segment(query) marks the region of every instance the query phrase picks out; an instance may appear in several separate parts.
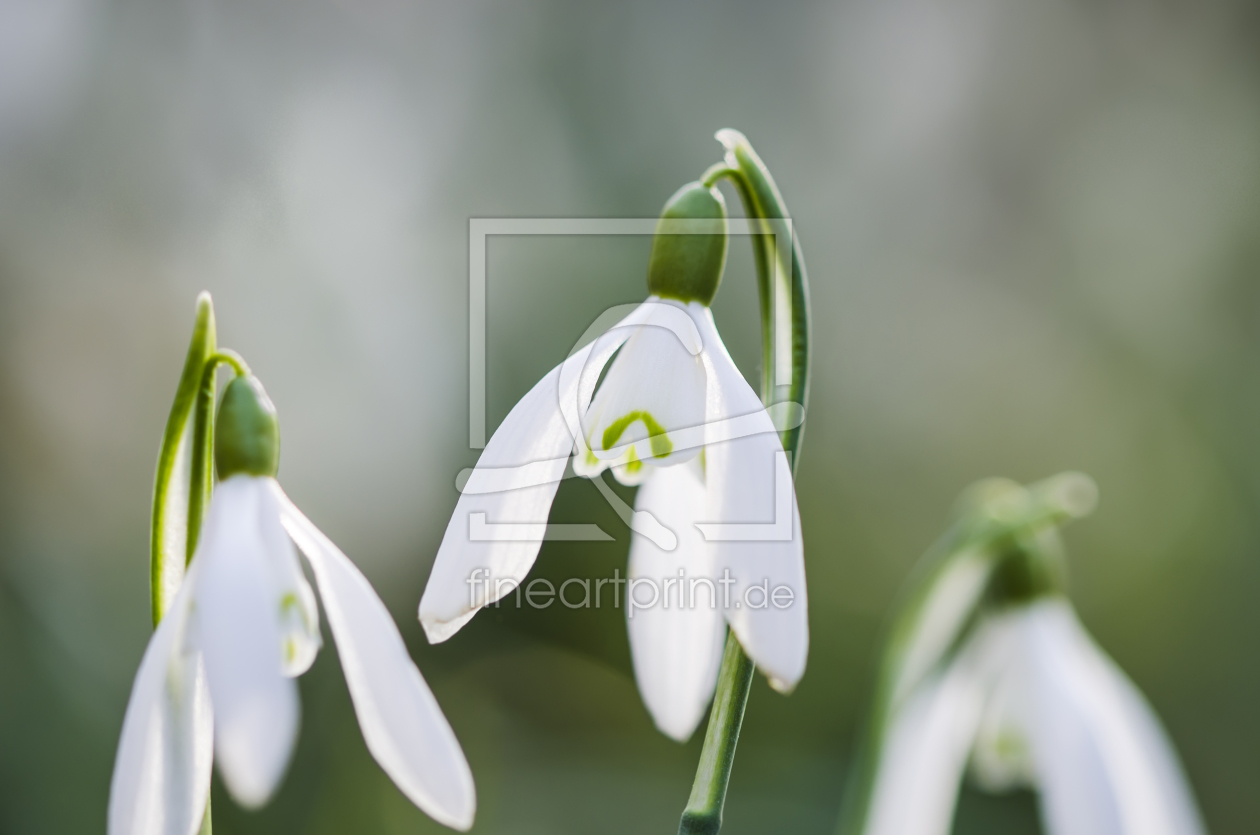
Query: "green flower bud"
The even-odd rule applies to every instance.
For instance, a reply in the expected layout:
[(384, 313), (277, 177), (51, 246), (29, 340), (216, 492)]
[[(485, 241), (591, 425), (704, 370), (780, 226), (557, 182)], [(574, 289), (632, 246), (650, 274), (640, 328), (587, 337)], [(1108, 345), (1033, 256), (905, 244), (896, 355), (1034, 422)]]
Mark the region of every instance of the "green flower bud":
[(215, 463), (220, 480), (239, 473), (274, 477), (278, 472), (280, 440), (276, 409), (258, 379), (251, 374), (236, 376), (227, 386), (219, 406), (215, 442)]
[(987, 594), (990, 601), (999, 605), (1026, 603), (1038, 598), (1058, 594), (1065, 594), (1067, 585), (1066, 568), (1056, 530), (1042, 531), (1034, 540), (1020, 543), (1000, 557), (989, 583)]
[[(652, 294), (685, 302), (698, 301), (707, 306), (715, 296), (723, 273), (728, 243), (728, 224), (724, 200), (717, 188), (707, 188), (698, 181), (684, 186), (670, 198), (661, 214), (653, 240), (648, 269), (648, 290)], [(710, 230), (715, 234), (703, 234)]]

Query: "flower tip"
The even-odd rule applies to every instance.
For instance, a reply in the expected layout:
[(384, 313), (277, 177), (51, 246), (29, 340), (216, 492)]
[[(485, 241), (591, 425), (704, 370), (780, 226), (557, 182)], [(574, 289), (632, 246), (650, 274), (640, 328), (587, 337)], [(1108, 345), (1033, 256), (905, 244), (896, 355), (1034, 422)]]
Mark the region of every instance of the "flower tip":
[(466, 762), (462, 763), (460, 784), (453, 794), (444, 794), (443, 798), (430, 797), (425, 803), (412, 798), (423, 811), (439, 824), (459, 832), (468, 832), (474, 824), (476, 809), (476, 791), (471, 772)]
[(680, 744), (684, 744), (688, 742), (694, 731), (696, 722), (685, 728), (675, 723), (666, 723), (657, 718), (654, 722), (656, 729), (674, 741)]
[(464, 810), (457, 816), (452, 818), (447, 825), (454, 830), (462, 832), (467, 832), (472, 828), (475, 816), (475, 799), (470, 805), (468, 809)]
[(730, 128), (724, 128), (719, 130), (715, 134), (715, 139), (721, 143), (728, 151), (732, 151), (740, 144), (747, 143), (747, 139), (740, 131)]
[(436, 644), (445, 642), (453, 635), (455, 630), (449, 628), (449, 624), (425, 615), (421, 615), (419, 619), (423, 628), (426, 638), (429, 644)]
[(1067, 472), (1053, 478), (1050, 487), (1050, 499), (1070, 517), (1080, 518), (1088, 515), (1097, 507), (1099, 492), (1096, 482), (1088, 475), (1078, 472)]
[(782, 695), (791, 695), (797, 685), (798, 681), (789, 682), (773, 676), (768, 676), (767, 680), (771, 688)]
[(479, 608), (474, 608), (450, 619), (443, 619), (428, 611), (422, 598), (419, 619), (429, 643), (434, 644), (442, 643), (449, 639), (465, 625), (477, 612)]

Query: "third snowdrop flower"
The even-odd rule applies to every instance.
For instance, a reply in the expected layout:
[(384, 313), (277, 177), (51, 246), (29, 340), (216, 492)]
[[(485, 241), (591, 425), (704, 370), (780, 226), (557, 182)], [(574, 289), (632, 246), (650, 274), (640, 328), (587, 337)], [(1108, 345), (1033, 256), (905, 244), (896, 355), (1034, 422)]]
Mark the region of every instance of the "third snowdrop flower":
[(321, 646), (316, 596), (303, 575), (293, 543), (297, 544), (312, 569), (365, 740), (373, 756), (409, 799), (439, 822), (464, 831), (472, 825), (475, 803), (472, 777), (457, 739), (412, 660), (386, 608), (354, 564), (293, 505), (276, 480), (280, 440), (274, 408), (256, 378), (241, 374), (226, 387), (219, 414), (215, 456), (219, 478), (188, 574), (151, 640), (133, 686), (117, 754), (110, 799), (110, 835), (192, 835), (200, 826), (208, 795), (212, 757), (231, 795), (244, 806), (259, 807), (272, 796), (289, 763), (300, 723), (296, 678), (309, 668)]
[(1136, 687), (1087, 634), (1063, 592), (1057, 535), (1025, 490), (1008, 484), (991, 497), (988, 510), (1022, 504), (1033, 512), (1014, 525), (999, 524), (958, 548), (940, 564), (924, 594), (911, 596), (913, 603), (894, 631), (884, 689), (877, 699), (864, 789), (851, 796), (847, 831), (867, 835), (949, 835), (960, 782), (967, 769), (982, 788), (995, 791), (1023, 785), (1038, 791), (1044, 831), (1049, 835), (1202, 835), (1205, 829), (1172, 745), (1155, 715)]
[(637, 580), (653, 582), (637, 590), (640, 604), (653, 597), (656, 605), (630, 609), (629, 628), (637, 680), (644, 700), (661, 730), (680, 740), (692, 734), (713, 692), (727, 625), (777, 689), (790, 692), (804, 672), (808, 647), (807, 604), (800, 524), (790, 469), (774, 419), (734, 364), (719, 335), (710, 308), (724, 268), (727, 245), (726, 209), (719, 191), (694, 182), (671, 197), (658, 225), (648, 269), (649, 298), (613, 327), (551, 371), (513, 409), (490, 440), (465, 487), (448, 526), (419, 609), (429, 641), (445, 641), (480, 609), (516, 589), (535, 561), (555, 492), (571, 457), (574, 472), (598, 481), (606, 468), (622, 483), (641, 484), (631, 522), (630, 595)]

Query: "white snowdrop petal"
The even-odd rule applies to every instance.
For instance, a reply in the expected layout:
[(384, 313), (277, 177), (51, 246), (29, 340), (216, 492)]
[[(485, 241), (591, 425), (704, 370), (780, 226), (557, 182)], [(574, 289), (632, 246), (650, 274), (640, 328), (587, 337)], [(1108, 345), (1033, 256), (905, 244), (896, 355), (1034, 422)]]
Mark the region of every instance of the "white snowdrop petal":
[(263, 492), (261, 499), (264, 505), (260, 514), (260, 525), (274, 585), (280, 595), (279, 606), (281, 619), (283, 672), (290, 677), (299, 676), (308, 670), (322, 645), (316, 600), (310, 585), (303, 574), (291, 541), (280, 521), (281, 508), (271, 489)]
[(988, 553), (978, 548), (970, 548), (956, 554), (940, 568), (915, 615), (915, 620), (901, 654), (892, 696), (893, 703), (898, 702), (918, 684), (939, 662), (958, 638), (976, 604), (986, 589), (991, 576), (993, 561)]
[[(600, 370), (629, 334), (632, 325), (648, 313), (643, 304), (611, 330), (576, 353), (538, 382), (514, 407), (491, 438), (461, 494), (438, 551), (419, 609), (419, 617), (430, 643), (442, 642), (454, 634), (478, 609), (510, 593), (525, 578), (538, 553), (554, 496), (579, 432), (579, 419)], [(482, 582), (469, 583), (476, 571)]]
[(346, 556), (299, 511), (276, 486), (276, 495), (283, 509), (283, 523), (312, 566), (365, 741), (374, 758), (409, 799), (438, 822), (462, 831), (471, 827), (475, 811), (475, 793), (472, 775), (459, 743), (435, 699), (412, 660), (392, 618), (363, 575)]
[(994, 671), (993, 681), (972, 753), (970, 774), (979, 787), (989, 792), (1003, 792), (1019, 787), (1035, 788), (1037, 782), (1036, 765), (1033, 759), (1022, 711), (1027, 697), (1019, 671), (1008, 665), (1007, 669)]
[(694, 316), (705, 343), (704, 357), (709, 374), (707, 422), (711, 429), (722, 430), (721, 422), (740, 417), (745, 435), (705, 445), (705, 464), (708, 499), (707, 523), (699, 526), (713, 548), (715, 568), (721, 577), (726, 570), (734, 581), (725, 614), (744, 649), (780, 691), (790, 692), (804, 673), (808, 651), (807, 593), (800, 522), (791, 470), (771, 418), (725, 350), (708, 309), (702, 309)]
[(704, 425), (706, 376), (695, 325), (685, 306), (673, 301), (648, 301), (651, 315), (634, 330), (612, 363), (582, 424), (590, 450), (597, 459), (625, 468), (630, 479), (644, 466), (676, 464), (698, 455), (700, 434), (688, 445), (680, 439), (678, 431)]
[(239, 475), (220, 483), (214, 494), (194, 561), (200, 571), (195, 591), (195, 615), (215, 717), (215, 758), (230, 794), (246, 808), (265, 805), (279, 783), (290, 759), (299, 726), (299, 706), (295, 683), (284, 675), (282, 649), (285, 635), (281, 621), (281, 590), (275, 585), (262, 520), (263, 513), (272, 507), (265, 494), (273, 480)]
[(976, 729), (981, 718), (985, 696), (983, 657), (989, 650), (987, 639), (978, 641), (972, 641), (948, 666), (926, 678), (894, 713), (885, 732), (863, 835), (949, 835), (958, 791)]
[(694, 523), (706, 510), (705, 490), (698, 464), (693, 462), (676, 466), (653, 468), (651, 477), (639, 488), (635, 510), (650, 513), (676, 536), (677, 544), (673, 551), (664, 551), (649, 538), (632, 532), (629, 559), (627, 595), (634, 591), (637, 602), (655, 601), (653, 605), (632, 609), (627, 599), (628, 628), (636, 679), (642, 698), (658, 729), (681, 743), (691, 737), (713, 695), (725, 638), (725, 624), (720, 606), (720, 589), (715, 580), (709, 548)]
[(1024, 614), (1021, 658), (1027, 683), (1027, 709), (1025, 720), (1038, 775), (1044, 824), (1051, 835), (1201, 835), (1204, 828), (1172, 747), (1154, 715), (1128, 678), (1102, 653), (1084, 631), (1067, 601), (1055, 600), (1035, 604)]
[(199, 830), (209, 794), (213, 746), (213, 721), (206, 679), (199, 651), (187, 642), (188, 617), (196, 569), (193, 565), (149, 643), (136, 676), (125, 715), (111, 783), (108, 816), (108, 835), (192, 835)]

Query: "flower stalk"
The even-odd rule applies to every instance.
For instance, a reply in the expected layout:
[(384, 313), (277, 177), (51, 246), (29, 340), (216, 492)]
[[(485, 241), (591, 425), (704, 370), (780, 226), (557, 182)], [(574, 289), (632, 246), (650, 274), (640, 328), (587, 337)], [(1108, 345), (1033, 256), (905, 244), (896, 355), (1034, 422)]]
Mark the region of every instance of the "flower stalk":
[[(768, 406), (788, 400), (799, 405), (803, 415), (807, 403), (809, 383), (810, 316), (808, 282), (803, 258), (785, 204), (770, 174), (746, 138), (736, 130), (724, 129), (716, 137), (727, 149), (726, 160), (711, 167), (702, 177), (703, 186), (712, 187), (725, 178), (731, 182), (740, 196), (748, 221), (757, 232), (750, 235), (757, 275), (762, 329), (762, 402)], [(702, 752), (689, 801), (680, 820), (679, 835), (706, 835), (720, 831), (725, 797), (755, 666), (741, 646), (733, 630), (728, 634)], [(804, 421), (780, 430), (780, 439), (795, 475)], [(779, 369), (790, 361), (787, 385), (782, 387)], [(780, 357), (781, 345), (790, 346), (790, 358)], [(787, 341), (778, 330), (786, 324), (790, 329)], [(787, 248), (777, 244), (791, 241)]]
[(249, 367), (239, 355), (228, 349), (219, 349), (206, 358), (202, 369), (193, 412), (194, 421), (192, 437), (193, 454), (190, 466), (186, 547), (186, 564), (192, 560), (200, 533), (201, 523), (212, 494), (214, 477), (212, 465), (214, 446), (214, 416), (217, 370), (220, 365), (229, 365), (237, 376), (250, 374)]

